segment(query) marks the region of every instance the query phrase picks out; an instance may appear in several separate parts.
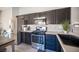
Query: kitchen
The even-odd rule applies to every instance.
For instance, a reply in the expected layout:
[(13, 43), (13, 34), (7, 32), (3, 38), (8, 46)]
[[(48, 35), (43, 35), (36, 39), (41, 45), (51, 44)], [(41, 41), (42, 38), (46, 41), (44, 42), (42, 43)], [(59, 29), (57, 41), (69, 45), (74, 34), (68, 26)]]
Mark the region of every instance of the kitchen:
[[(30, 50), (28, 51), (27, 52), (79, 52), (79, 45), (78, 43), (79, 39), (78, 41), (79, 37), (78, 39), (79, 36), (78, 35), (79, 23), (76, 21), (75, 23), (73, 19), (73, 22), (72, 19), (76, 18), (77, 20), (78, 13), (77, 15), (78, 8), (70, 7), (66, 7), (58, 8), (60, 7), (53, 9), (53, 7), (50, 7), (46, 10), (42, 10), (48, 8), (46, 7), (42, 8), (44, 7), (39, 8), (41, 7), (36, 7), (35, 9), (39, 10), (38, 11), (38, 13), (36, 10), (32, 10), (34, 9), (34, 7), (25, 7), (24, 10), (21, 6), (21, 8), (18, 9), (20, 9), (19, 13), (23, 12), (22, 14), (16, 15), (16, 21), (15, 23), (14, 18), (13, 20), (14, 22), (13, 23), (15, 26), (16, 27), (13, 27), (17, 29), (15, 32), (15, 29), (13, 30), (12, 31), (16, 33), (17, 38), (15, 38), (15, 49), (16, 53), (18, 51), (20, 52), (19, 50), (23, 50), (21, 52), (25, 52), (24, 50)], [(26, 10), (28, 11), (30, 12), (26, 12)], [(15, 24), (17, 21), (17, 24), (16, 25)], [(17, 11), (16, 8), (15, 11)], [(75, 11), (75, 12), (72, 11), (76, 10)], [(29, 51), (31, 50), (32, 48), (32, 51)], [(75, 34), (76, 32), (77, 34)], [(43, 11), (40, 11), (41, 10)]]
[[(61, 41), (63, 35), (66, 35), (64, 36), (68, 35), (67, 40), (68, 39), (69, 39), (68, 37), (71, 36), (69, 37), (74, 37), (77, 35), (71, 33), (75, 31), (72, 29), (76, 29), (74, 27), (77, 26), (79, 26), (79, 24), (71, 25), (71, 26), (69, 25), (71, 24), (71, 8), (69, 7), (65, 7), (67, 8), (62, 8), (58, 9), (45, 11), (43, 12), (39, 12), (33, 13), (22, 15), (17, 16), (17, 29), (18, 27), (17, 32), (17, 44), (25, 43), (26, 44), (31, 45), (31, 47), (35, 49), (39, 52), (50, 52), (48, 51), (53, 52), (62, 52), (66, 51), (69, 52), (67, 51), (71, 52), (69, 51), (74, 52), (75, 50), (75, 52), (79, 50), (79, 48), (74, 46), (73, 44), (72, 45), (68, 44), (68, 49), (67, 47), (62, 41), (62, 39)], [(67, 30), (65, 32), (64, 30), (66, 29), (63, 29), (63, 25), (65, 25)], [(77, 44), (79, 42), (74, 43), (75, 42), (71, 42), (71, 43)], [(72, 41), (71, 38), (70, 40)], [(70, 49), (73, 48), (72, 50)], [(69, 27), (68, 26), (70, 26), (71, 27)], [(64, 37), (63, 39), (65, 39)], [(73, 41), (75, 41), (74, 39)], [(42, 40), (42, 44), (41, 42)], [(66, 42), (65, 40), (64, 42)]]

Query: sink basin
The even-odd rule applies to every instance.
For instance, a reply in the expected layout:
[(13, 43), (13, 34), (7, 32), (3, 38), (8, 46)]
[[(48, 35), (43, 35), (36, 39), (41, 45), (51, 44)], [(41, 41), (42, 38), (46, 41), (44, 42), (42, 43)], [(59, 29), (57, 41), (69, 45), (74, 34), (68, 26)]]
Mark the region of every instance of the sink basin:
[(73, 36), (75, 35), (65, 34), (58, 34), (60, 38), (63, 43), (69, 45), (79, 47), (79, 37)]

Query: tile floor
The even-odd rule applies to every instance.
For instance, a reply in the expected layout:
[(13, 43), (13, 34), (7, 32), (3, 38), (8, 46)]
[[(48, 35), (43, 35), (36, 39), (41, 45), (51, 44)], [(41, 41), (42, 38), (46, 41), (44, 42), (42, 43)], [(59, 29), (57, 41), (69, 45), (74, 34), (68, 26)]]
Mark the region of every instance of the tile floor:
[[(38, 51), (30, 46), (32, 45), (28, 45), (23, 43), (19, 45), (15, 45), (15, 52), (36, 52)], [(12, 48), (11, 50), (11, 46), (8, 46), (7, 48), (7, 52), (11, 52)]]

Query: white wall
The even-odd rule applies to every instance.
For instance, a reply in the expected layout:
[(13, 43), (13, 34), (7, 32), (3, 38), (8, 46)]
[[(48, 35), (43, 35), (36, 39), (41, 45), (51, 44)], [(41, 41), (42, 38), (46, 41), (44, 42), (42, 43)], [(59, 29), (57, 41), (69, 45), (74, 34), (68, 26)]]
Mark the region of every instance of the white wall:
[(4, 7), (1, 11), (1, 27), (2, 29), (7, 31), (8, 32), (8, 36), (7, 37), (11, 38), (11, 26), (12, 14), (12, 8), (10, 7)]
[(79, 7), (72, 7), (71, 10), (71, 24), (74, 24), (75, 22), (79, 22)]
[(0, 12), (0, 28), (1, 26), (1, 10)]
[[(1, 9), (0, 7), (1, 13), (1, 25), (2, 29), (8, 31), (9, 33), (9, 37), (14, 36), (10, 33), (14, 33), (14, 34), (18, 33), (16, 31), (17, 27), (15, 26), (17, 26), (17, 22), (16, 15), (18, 15), (18, 8), (16, 7), (2, 7)], [(11, 27), (10, 28), (10, 26), (11, 26)], [(12, 31), (14, 32), (11, 32)], [(17, 33), (15, 33), (15, 32), (16, 32)], [(16, 36), (17, 36), (18, 35), (16, 35)], [(15, 36), (15, 38), (16, 38), (16, 37)]]
[[(71, 24), (78, 23), (79, 23), (79, 7), (72, 7), (71, 10)], [(79, 34), (79, 26), (78, 28), (74, 28), (73, 31), (75, 34)]]
[(8, 30), (9, 28), (10, 23), (11, 25), (12, 13), (12, 8), (9, 7), (8, 9), (7, 6), (5, 10), (2, 10), (1, 15), (1, 25), (3, 29)]
[(16, 16), (17, 16), (19, 11), (19, 7), (13, 7), (12, 10), (12, 20), (11, 21), (12, 29), (15, 33), (17, 30), (17, 20)]
[(19, 10), (19, 15), (32, 13), (39, 12), (41, 12), (51, 10), (63, 8), (65, 7), (20, 7)]
[(3, 29), (8, 30), (9, 29), (9, 25), (13, 24), (11, 22), (14, 16), (18, 15), (18, 8), (16, 7), (11, 8), (13, 7), (4, 7), (1, 12), (1, 27), (2, 25)]

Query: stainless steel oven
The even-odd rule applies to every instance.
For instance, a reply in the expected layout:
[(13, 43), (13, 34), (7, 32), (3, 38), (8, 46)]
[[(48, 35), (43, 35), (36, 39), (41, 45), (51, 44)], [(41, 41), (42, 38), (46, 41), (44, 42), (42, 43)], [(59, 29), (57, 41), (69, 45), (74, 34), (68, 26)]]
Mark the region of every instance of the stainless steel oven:
[(39, 26), (35, 28), (37, 29), (36, 30), (32, 32), (31, 39), (32, 43), (32, 47), (39, 50), (43, 50), (44, 52), (45, 48), (45, 33), (47, 29), (48, 28)]
[(33, 34), (31, 35), (32, 43), (32, 47), (39, 50), (44, 50), (45, 48), (44, 49), (45, 45), (45, 34)]

